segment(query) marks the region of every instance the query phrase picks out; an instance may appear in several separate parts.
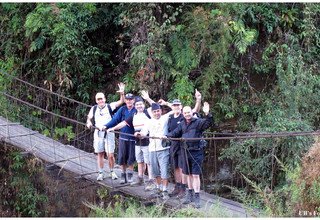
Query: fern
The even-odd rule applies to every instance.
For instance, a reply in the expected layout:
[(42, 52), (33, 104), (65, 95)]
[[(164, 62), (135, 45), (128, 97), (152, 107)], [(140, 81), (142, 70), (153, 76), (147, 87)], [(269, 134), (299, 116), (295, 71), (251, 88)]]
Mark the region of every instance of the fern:
[(246, 29), (242, 20), (238, 20), (240, 21), (233, 21), (229, 22), (232, 32), (234, 35), (234, 43), (238, 50), (239, 50), (240, 54), (244, 54), (245, 53), (248, 46), (252, 45), (257, 37), (257, 31), (254, 29)]
[(176, 35), (175, 35), (170, 38), (169, 42), (172, 49), (171, 51), (174, 58), (174, 62), (176, 69), (178, 69), (187, 74), (191, 70), (199, 65), (199, 61), (198, 56), (195, 50), (192, 46), (190, 41), (186, 38), (182, 36)]
[(172, 87), (172, 89), (168, 95), (169, 99), (172, 99), (170, 100), (177, 98), (181, 100), (184, 104), (185, 105), (191, 105), (193, 102), (193, 98), (194, 84), (188, 79), (188, 75), (185, 75), (178, 72), (176, 72), (175, 82)]
[(46, 37), (45, 37), (41, 35), (38, 37), (31, 43), (30, 48), (30, 52), (32, 52), (42, 49), (42, 48), (44, 45)]

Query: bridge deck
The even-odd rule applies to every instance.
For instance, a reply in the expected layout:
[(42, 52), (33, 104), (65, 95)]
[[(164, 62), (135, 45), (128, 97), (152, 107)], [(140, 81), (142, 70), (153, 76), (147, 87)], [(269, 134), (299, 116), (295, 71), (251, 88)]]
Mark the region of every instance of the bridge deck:
[[(45, 161), (53, 163), (62, 168), (71, 172), (75, 173), (84, 178), (91, 181), (95, 181), (100, 184), (110, 189), (121, 191), (122, 193), (133, 196), (140, 199), (148, 201), (151, 192), (146, 192), (142, 186), (132, 187), (127, 185), (123, 186), (119, 184), (119, 180), (112, 180), (108, 177), (102, 181), (96, 181), (97, 172), (96, 159), (95, 155), (78, 149), (69, 145), (64, 145), (56, 141), (41, 134), (16, 123), (12, 123), (0, 116), (0, 138), (6, 142), (11, 144), (23, 150), (31, 153)], [(248, 217), (249, 213), (244, 209), (243, 205), (237, 202), (223, 198), (201, 191), (201, 199), (202, 211), (205, 212), (214, 207), (218, 207), (224, 210), (224, 214), (229, 217)], [(184, 207), (178, 199), (171, 198), (165, 202), (165, 205), (173, 208), (180, 207)], [(120, 169), (116, 167), (115, 171), (119, 177), (120, 175)], [(169, 190), (172, 190), (174, 184), (169, 184)], [(135, 179), (138, 173), (134, 173), (134, 177)]]

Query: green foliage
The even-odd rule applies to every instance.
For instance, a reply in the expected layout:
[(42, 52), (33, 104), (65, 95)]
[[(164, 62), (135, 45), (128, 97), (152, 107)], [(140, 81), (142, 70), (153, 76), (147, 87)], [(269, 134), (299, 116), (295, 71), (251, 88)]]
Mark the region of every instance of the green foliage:
[(257, 36), (257, 31), (254, 29), (246, 29), (244, 26), (244, 25), (243, 21), (239, 21), (235, 22), (236, 21), (230, 21), (229, 24), (231, 27), (231, 32), (235, 35), (234, 38), (234, 43), (237, 48), (241, 54), (244, 54), (246, 51), (247, 47), (253, 44)]
[(319, 191), (320, 178), (314, 178), (311, 185), (307, 184), (305, 179), (302, 179), (302, 169), (301, 165), (298, 165), (293, 168), (283, 163), (277, 158), (275, 159), (285, 174), (285, 182), (283, 185), (279, 186), (272, 190), (269, 188), (255, 182), (244, 176), (244, 178), (249, 185), (253, 189), (250, 193), (234, 188), (232, 189), (235, 196), (245, 203), (249, 207), (259, 208), (262, 212), (261, 214), (265, 216), (280, 217), (307, 216), (310, 214), (302, 214), (306, 211), (308, 213), (313, 213), (314, 205), (316, 206), (316, 210), (320, 202), (320, 189)]
[(169, 40), (172, 50), (171, 52), (174, 59), (173, 64), (174, 62), (175, 69), (179, 70), (183, 73), (188, 73), (193, 69), (197, 67), (199, 63), (199, 59), (197, 59), (197, 55), (196, 52), (187, 38), (184, 36), (173, 35)]
[[(116, 194), (106, 206), (90, 204), (91, 203), (85, 203), (85, 205), (92, 209), (89, 217), (107, 217), (111, 218), (116, 217), (127, 217), (125, 218), (133, 217), (137, 218), (141, 217), (148, 218), (157, 218), (170, 217), (170, 218), (183, 217), (231, 217), (233, 213), (230, 213), (226, 210), (218, 203), (208, 208), (208, 212), (204, 213), (196, 209), (192, 208), (180, 208), (176, 210), (170, 210), (165, 208), (164, 204), (160, 204), (149, 206), (145, 206), (141, 205), (138, 201), (131, 198), (125, 198)], [(107, 199), (108, 192), (105, 190), (99, 190), (98, 193), (100, 199), (103, 200)]]
[(65, 140), (70, 141), (74, 138), (75, 138), (75, 134), (72, 129), (72, 126), (69, 126), (61, 128), (56, 127), (54, 130), (54, 135), (55, 139), (61, 139)]
[(176, 72), (176, 77), (175, 75), (176, 80), (174, 84), (173, 90), (168, 94), (168, 98), (171, 100), (178, 98), (185, 104), (183, 105), (192, 105), (194, 97), (193, 96), (194, 91), (194, 87), (193, 83), (189, 80), (187, 76), (180, 73)]
[[(96, 12), (95, 6), (91, 4), (59, 4), (38, 4), (33, 13), (28, 14), (25, 25), (26, 31), (26, 37), (32, 40), (30, 47), (30, 52), (34, 53), (41, 49), (38, 53), (50, 57), (48, 65), (48, 59), (39, 59), (33, 64), (33, 68), (42, 66), (46, 72), (50, 73), (49, 77), (50, 81), (56, 85), (61, 92), (67, 92), (77, 85), (89, 88), (86, 82), (95, 74), (100, 74), (102, 71), (101, 64), (98, 62), (101, 56), (101, 52), (98, 48), (91, 45), (86, 33), (91, 30), (90, 24), (92, 15)], [(79, 97), (85, 101), (89, 101), (89, 97), (86, 93), (82, 94), (82, 90), (77, 90)], [(50, 50), (43, 50), (43, 45), (51, 43)], [(33, 70), (32, 74), (36, 74)]]
[(36, 158), (28, 158), (22, 157), (21, 153), (17, 151), (8, 152), (7, 148), (3, 148), (2, 153), (6, 151), (8, 156), (3, 156), (7, 154), (2, 154), (2, 168), (0, 174), (1, 179), (4, 184), (3, 189), (1, 186), (1, 195), (2, 199), (0, 205), (6, 207), (10, 207), (10, 208), (16, 216), (23, 217), (35, 217), (42, 216), (44, 212), (40, 209), (43, 207), (43, 203), (47, 202), (47, 197), (41, 192), (39, 180), (39, 174), (41, 170), (42, 163)]
[(318, 99), (319, 93), (318, 89), (320, 85), (320, 80), (317, 74), (313, 70), (314, 67), (308, 65), (303, 59), (302, 51), (297, 47), (297, 39), (294, 37), (289, 35), (290, 43), (289, 45), (283, 44), (279, 50), (277, 58), (276, 71), (278, 78), (278, 88), (281, 95), (280, 96), (282, 102), (288, 110), (290, 114), (296, 114), (296, 112), (301, 112), (303, 119), (309, 121), (314, 124), (319, 118), (319, 110), (315, 107), (320, 104)]
[[(236, 165), (235, 171), (243, 174), (250, 179), (261, 183), (263, 187), (268, 186), (273, 187), (283, 182), (284, 180), (284, 174), (279, 168), (275, 162), (274, 156), (278, 158), (290, 167), (295, 167), (300, 161), (302, 155), (310, 148), (312, 141), (310, 138), (301, 136), (296, 137), (264, 138), (232, 141), (229, 148), (225, 149), (222, 154), (221, 158), (229, 158), (233, 160)], [(286, 114), (286, 112), (273, 106), (267, 109), (264, 115), (259, 116), (255, 130), (259, 133), (268, 132), (272, 133), (294, 131), (310, 131), (311, 129), (310, 125), (298, 117), (291, 117)]]
[[(243, 176), (245, 180), (249, 185), (253, 189), (249, 192), (245, 192), (244, 190), (240, 190), (236, 188), (232, 188), (233, 194), (244, 203), (248, 207), (252, 207), (248, 211), (252, 216), (269, 217), (292, 217), (294, 213), (289, 213), (288, 208), (285, 203), (284, 193), (280, 190), (272, 191), (267, 187), (264, 187), (260, 184), (258, 184)], [(291, 209), (293, 207), (289, 207)]]
[(35, 188), (34, 187), (27, 184), (19, 184), (15, 187), (20, 187), (22, 188), (18, 190), (16, 197), (18, 198), (14, 201), (14, 209), (23, 216), (28, 216), (37, 217), (42, 215), (42, 211), (38, 210), (37, 203), (42, 203), (47, 201), (47, 197), (45, 195), (39, 194)]
[[(6, 3), (1, 9), (4, 13), (1, 15), (4, 21), (14, 20), (15, 15), (20, 19), (15, 23), (5, 23), (3, 30), (5, 34), (12, 38), (2, 38), (0, 41), (5, 50), (3, 50), (5, 59), (12, 57), (12, 53), (16, 56), (18, 61), (14, 67), (14, 70), (24, 68), (20, 75), (29, 75), (29, 81), (37, 84), (46, 82), (46, 85), (51, 85), (55, 91), (68, 95), (72, 92), (71, 96), (86, 102), (90, 100), (90, 90), (95, 90), (97, 85), (91, 85), (92, 79), (96, 74), (102, 74), (102, 64), (109, 64), (108, 60), (109, 54), (107, 51), (101, 51), (90, 38), (91, 33), (104, 26), (103, 19), (110, 15), (101, 13), (101, 8), (95, 4), (88, 4), (41, 3), (37, 4), (14, 4), (9, 7)], [(19, 24), (18, 31), (19, 35), (15, 37), (16, 27)], [(111, 75), (106, 75), (103, 80), (110, 79)], [(19, 42), (28, 42), (23, 45)], [(18, 48), (21, 53), (16, 53)], [(95, 16), (98, 12), (100, 17)]]
[[(173, 60), (172, 55), (168, 53), (166, 45), (168, 37), (175, 32), (175, 27), (174, 23), (182, 11), (182, 6), (168, 4), (164, 5), (151, 3), (149, 4), (129, 4), (119, 16), (120, 20), (120, 24), (124, 26), (124, 36), (133, 36), (130, 47), (130, 71), (125, 75), (125, 80), (131, 90), (136, 91), (147, 88), (155, 94), (162, 94), (166, 95), (168, 88), (167, 79), (170, 75), (171, 67)], [(154, 64), (146, 74), (155, 74), (153, 81), (146, 81), (135, 76), (138, 71), (148, 66), (147, 60), (151, 59)], [(160, 85), (164, 88), (159, 88), (158, 80), (161, 81)], [(139, 80), (143, 83), (137, 84), (135, 80)], [(122, 41), (118, 42), (122, 45)], [(142, 85), (144, 84), (148, 84), (148, 86)]]

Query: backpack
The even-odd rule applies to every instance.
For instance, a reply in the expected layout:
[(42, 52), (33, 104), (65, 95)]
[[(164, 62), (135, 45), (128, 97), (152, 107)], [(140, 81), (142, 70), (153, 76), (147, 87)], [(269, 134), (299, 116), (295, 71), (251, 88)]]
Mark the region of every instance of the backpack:
[(148, 118), (151, 119), (151, 116), (150, 116), (148, 111), (146, 110), (148, 109), (144, 109), (144, 111), (143, 111)]
[[(107, 107), (110, 115), (112, 119), (113, 117), (116, 112), (121, 106), (120, 106), (116, 108), (112, 111), (111, 107), (109, 103), (107, 103)], [(93, 114), (92, 123), (94, 127), (95, 125), (95, 115), (98, 105), (94, 105), (93, 108)]]

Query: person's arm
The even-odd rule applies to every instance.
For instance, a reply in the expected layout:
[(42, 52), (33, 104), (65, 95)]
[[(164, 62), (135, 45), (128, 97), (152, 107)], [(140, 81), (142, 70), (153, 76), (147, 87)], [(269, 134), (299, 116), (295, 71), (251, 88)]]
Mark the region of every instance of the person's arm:
[(134, 116), (133, 115), (131, 116), (127, 119), (121, 122), (115, 126), (111, 128), (110, 128), (107, 130), (108, 132), (116, 130), (119, 130), (126, 126), (133, 127), (133, 118)]
[(200, 92), (196, 89), (195, 88), (195, 93), (196, 103), (193, 109), (192, 110), (193, 114), (195, 112), (199, 112), (201, 107), (201, 100), (202, 96)]
[(176, 128), (165, 136), (167, 137), (171, 138), (170, 137), (174, 138), (177, 137), (181, 137), (182, 135), (182, 123), (180, 123), (177, 128)]
[(203, 130), (203, 131), (210, 127), (213, 123), (211, 122), (213, 122), (213, 118), (209, 111), (210, 111), (210, 107), (208, 103), (206, 102), (205, 102), (203, 107), (203, 111), (206, 117), (204, 118), (206, 119), (198, 119), (202, 121), (200, 121), (198, 129)]
[(147, 124), (145, 124), (140, 132), (135, 132), (134, 135), (135, 137), (139, 137), (141, 138), (146, 137), (149, 133), (149, 129), (150, 119)]
[(122, 111), (124, 111), (124, 106), (118, 109), (118, 110), (112, 119), (112, 120), (102, 127), (102, 129), (111, 128), (115, 126), (121, 122), (122, 116)]
[(162, 99), (161, 99), (157, 102), (161, 105), (165, 105), (172, 109), (172, 104)]
[(119, 90), (116, 92), (120, 93), (120, 99), (116, 102), (115, 103), (116, 107), (118, 107), (122, 105), (124, 103), (125, 99), (124, 94), (125, 88), (125, 84), (121, 82), (118, 84)]
[(141, 93), (141, 97), (145, 100), (150, 104), (151, 107), (152, 103), (154, 103), (156, 102), (152, 100), (149, 96), (148, 91), (144, 90), (142, 90)]
[(124, 121), (121, 122), (115, 126), (111, 128), (110, 128), (106, 131), (111, 132), (109, 131), (119, 130), (127, 125), (128, 124)]
[(93, 115), (93, 107), (91, 107), (91, 108), (88, 115), (87, 116), (86, 126), (90, 129), (93, 125), (92, 123)]

